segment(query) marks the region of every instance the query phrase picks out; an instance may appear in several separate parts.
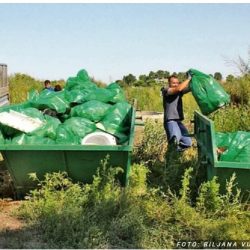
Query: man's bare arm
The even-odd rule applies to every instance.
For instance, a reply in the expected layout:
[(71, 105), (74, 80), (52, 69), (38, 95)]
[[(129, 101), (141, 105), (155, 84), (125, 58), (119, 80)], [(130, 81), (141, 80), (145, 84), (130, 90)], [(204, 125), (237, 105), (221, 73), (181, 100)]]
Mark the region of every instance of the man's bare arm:
[(186, 88), (188, 87), (186, 86), (188, 86), (191, 79), (190, 78), (186, 80), (181, 83), (176, 87), (174, 87), (168, 88), (168, 94), (171, 95), (176, 94), (180, 92)]

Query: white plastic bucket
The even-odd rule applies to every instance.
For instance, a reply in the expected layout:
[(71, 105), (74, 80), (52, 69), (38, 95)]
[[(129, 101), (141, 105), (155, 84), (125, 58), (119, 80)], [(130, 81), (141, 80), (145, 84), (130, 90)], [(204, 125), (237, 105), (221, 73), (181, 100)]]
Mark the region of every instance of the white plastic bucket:
[(84, 137), (81, 142), (82, 145), (117, 145), (115, 137), (107, 133), (103, 132), (93, 132), (95, 133), (91, 133)]

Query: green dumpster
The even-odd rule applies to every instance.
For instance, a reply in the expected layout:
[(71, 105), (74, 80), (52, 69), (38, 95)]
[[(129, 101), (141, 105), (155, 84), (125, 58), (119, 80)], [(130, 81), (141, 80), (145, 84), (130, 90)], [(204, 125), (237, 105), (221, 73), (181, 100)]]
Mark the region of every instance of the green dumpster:
[(131, 107), (130, 113), (130, 130), (128, 143), (124, 145), (107, 146), (107, 145), (57, 145), (16, 145), (0, 144), (0, 151), (7, 167), (13, 180), (17, 195), (23, 195), (36, 186), (36, 184), (29, 177), (29, 173), (37, 173), (38, 178), (42, 179), (46, 173), (65, 171), (72, 180), (76, 182), (91, 183), (93, 176), (100, 165), (100, 162), (109, 154), (109, 162), (110, 166), (114, 167), (118, 166), (123, 168), (124, 171), (119, 178), (123, 186), (126, 186), (128, 182), (128, 177), (130, 170), (130, 163), (133, 146), (134, 137), (135, 115), (135, 107)]
[(197, 141), (198, 149), (198, 156), (201, 164), (204, 164), (206, 168), (208, 180), (211, 180), (214, 176), (218, 176), (218, 180), (222, 187), (222, 190), (226, 190), (225, 189), (226, 180), (229, 180), (231, 176), (235, 173), (237, 178), (236, 180), (237, 184), (237, 187), (241, 189), (243, 193), (246, 192), (250, 192), (250, 162), (235, 162), (219, 161), (218, 158), (216, 144), (215, 139), (215, 135), (214, 122), (207, 118), (207, 117), (196, 111), (195, 110), (194, 117), (194, 129), (195, 137)]

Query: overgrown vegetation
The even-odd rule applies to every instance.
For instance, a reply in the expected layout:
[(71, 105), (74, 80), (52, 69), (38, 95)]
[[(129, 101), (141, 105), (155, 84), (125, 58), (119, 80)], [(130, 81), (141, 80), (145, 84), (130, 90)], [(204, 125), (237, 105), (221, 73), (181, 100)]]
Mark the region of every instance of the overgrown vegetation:
[(137, 164), (133, 165), (130, 180), (130, 185), (125, 189), (120, 187), (115, 177), (120, 170), (115, 168), (109, 168), (105, 161), (91, 184), (83, 185), (71, 182), (64, 173), (48, 174), (45, 180), (41, 182), (41, 188), (31, 192), (29, 200), (24, 202), (19, 214), (22, 218), (29, 219), (29, 226), (37, 230), (49, 248), (174, 248), (177, 240), (250, 240), (249, 230), (250, 214), (239, 200), (239, 196), (232, 193), (233, 179), (229, 181), (226, 195), (220, 195), (218, 191), (218, 184), (215, 179), (202, 185), (196, 200), (192, 205), (190, 194), (191, 189), (190, 185), (192, 173), (192, 167), (186, 170), (181, 180), (181, 189), (176, 195), (169, 191), (163, 192), (159, 189), (151, 187), (146, 182), (148, 169), (144, 166)]
[[(186, 72), (174, 72), (170, 73), (169, 71), (165, 70), (159, 70), (157, 71), (151, 71), (147, 74), (143, 74), (138, 76), (138, 78), (131, 73), (127, 75), (123, 76), (124, 77), (120, 80), (115, 81), (121, 85), (119, 86), (126, 87), (151, 87), (155, 86), (156, 87), (167, 82), (169, 80), (167, 80), (170, 75), (176, 75), (181, 82), (185, 80), (187, 77)], [(222, 80), (222, 75), (220, 72), (216, 72), (213, 74), (208, 74), (212, 76), (217, 80), (220, 81)]]
[(225, 107), (221, 109), (210, 115), (210, 118), (214, 121), (215, 125), (215, 130), (218, 131), (224, 132), (245, 131), (250, 131), (250, 121), (249, 117), (250, 111), (250, 106), (246, 105), (242, 106), (238, 106), (232, 105), (231, 106)]

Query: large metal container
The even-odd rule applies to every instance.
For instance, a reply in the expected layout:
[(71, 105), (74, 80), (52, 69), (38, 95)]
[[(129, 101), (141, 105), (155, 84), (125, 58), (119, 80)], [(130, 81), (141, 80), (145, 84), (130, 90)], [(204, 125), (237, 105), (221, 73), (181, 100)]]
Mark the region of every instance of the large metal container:
[(215, 139), (215, 130), (213, 121), (212, 121), (205, 116), (196, 111), (194, 114), (194, 131), (198, 146), (198, 154), (200, 161), (200, 163), (205, 165), (207, 172), (207, 177), (209, 181), (215, 176), (217, 176), (222, 188), (222, 191), (225, 190), (226, 181), (228, 181), (234, 172), (237, 178), (236, 180), (238, 189), (239, 188), (244, 192), (250, 192), (250, 162), (234, 162), (220, 161), (218, 160), (217, 149)]
[[(22, 195), (35, 187), (35, 183), (29, 177), (29, 173), (37, 173), (38, 178), (42, 179), (46, 173), (65, 171), (72, 180), (76, 182), (80, 182), (89, 183), (93, 180), (93, 176), (100, 165), (101, 161), (109, 154), (109, 165), (113, 167), (118, 166), (123, 168), (124, 172), (121, 174), (120, 179), (122, 185), (126, 186), (128, 182), (128, 177), (130, 170), (130, 162), (134, 139), (135, 113), (135, 108), (132, 106), (130, 114), (130, 127), (129, 140), (126, 145), (105, 146), (99, 145), (16, 145), (0, 144), (0, 151), (13, 180), (16, 191), (18, 195)], [(3, 112), (4, 108), (1, 109)]]

